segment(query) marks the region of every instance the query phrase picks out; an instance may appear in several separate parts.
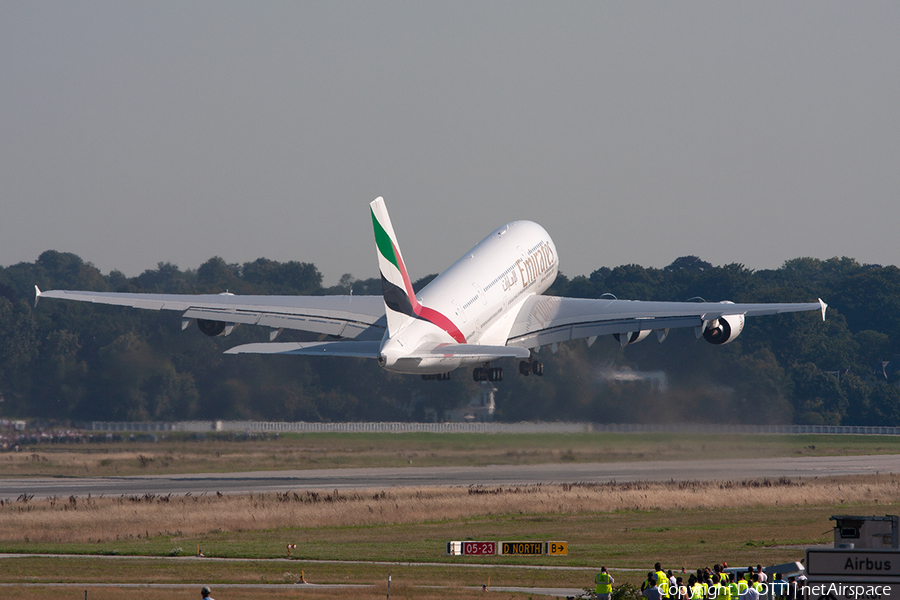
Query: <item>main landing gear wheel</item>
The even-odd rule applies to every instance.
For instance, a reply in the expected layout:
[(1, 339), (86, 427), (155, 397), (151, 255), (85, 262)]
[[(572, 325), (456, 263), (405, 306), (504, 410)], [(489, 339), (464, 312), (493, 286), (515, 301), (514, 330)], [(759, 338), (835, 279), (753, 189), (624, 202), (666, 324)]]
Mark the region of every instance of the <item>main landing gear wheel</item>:
[(544, 373), (544, 365), (539, 361), (520, 361), (519, 366), (519, 371), (521, 375), (528, 376), (531, 372), (538, 376), (542, 376)]
[(447, 373), (433, 374), (424, 374), (421, 376), (423, 380), (430, 381), (428, 380), (443, 381), (447, 381), (451, 379), (451, 372), (445, 372)]
[(473, 370), (473, 380), (477, 382), (487, 381), (494, 382), (498, 382), (503, 380), (503, 369), (496, 367), (478, 367)]

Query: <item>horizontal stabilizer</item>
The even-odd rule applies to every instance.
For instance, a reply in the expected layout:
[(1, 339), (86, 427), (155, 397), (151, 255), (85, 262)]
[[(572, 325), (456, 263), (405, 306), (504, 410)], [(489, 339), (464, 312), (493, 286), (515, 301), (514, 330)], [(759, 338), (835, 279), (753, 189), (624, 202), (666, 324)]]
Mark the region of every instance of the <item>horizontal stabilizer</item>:
[(442, 344), (430, 350), (416, 351), (409, 355), (404, 355), (404, 358), (414, 358), (455, 357), (488, 361), (503, 358), (526, 358), (530, 357), (530, 351), (526, 348), (521, 347), (467, 344)]
[(265, 354), (350, 357), (367, 358), (379, 358), (380, 342), (376, 341), (336, 341), (334, 342), (320, 342), (302, 343), (282, 342), (254, 343), (237, 346), (225, 351), (225, 354), (240, 354), (244, 353)]

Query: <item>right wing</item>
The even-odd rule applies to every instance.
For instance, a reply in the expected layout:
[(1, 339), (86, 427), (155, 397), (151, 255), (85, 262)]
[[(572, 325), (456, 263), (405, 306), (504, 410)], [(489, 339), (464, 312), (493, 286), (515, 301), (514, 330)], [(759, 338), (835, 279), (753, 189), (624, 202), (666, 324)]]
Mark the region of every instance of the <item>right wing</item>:
[(216, 322), (232, 327), (236, 324), (251, 324), (271, 328), (275, 334), (282, 329), (290, 329), (354, 340), (381, 340), (386, 329), (384, 303), (381, 296), (266, 296), (223, 294), (197, 295), (180, 295), (52, 290), (43, 293), (36, 287), (36, 302), (41, 298), (52, 298), (153, 310), (170, 310), (182, 312), (183, 327), (187, 327), (193, 320)]
[[(821, 299), (814, 303), (737, 304), (729, 302), (660, 302), (606, 299), (584, 299), (536, 295), (527, 299), (518, 313), (509, 333), (506, 345), (532, 348), (577, 339), (594, 337), (610, 334), (621, 336), (644, 331), (656, 331), (661, 342), (671, 328), (694, 327), (698, 338), (713, 323), (722, 317), (771, 315), (791, 312), (820, 311), (824, 320), (826, 305)], [(623, 345), (630, 337), (622, 337)]]

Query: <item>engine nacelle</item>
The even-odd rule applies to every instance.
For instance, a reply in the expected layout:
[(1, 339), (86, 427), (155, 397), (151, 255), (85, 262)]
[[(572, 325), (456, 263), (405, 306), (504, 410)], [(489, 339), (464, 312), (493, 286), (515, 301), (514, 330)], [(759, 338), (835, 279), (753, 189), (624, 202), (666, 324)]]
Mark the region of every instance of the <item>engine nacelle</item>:
[(620, 343), (622, 347), (627, 345), (636, 343), (646, 338), (650, 334), (651, 330), (643, 330), (639, 331), (619, 334), (613, 334), (614, 338)]
[(229, 335), (234, 328), (234, 324), (232, 324), (220, 321), (201, 319), (197, 319), (197, 325), (201, 332), (208, 336)]
[(722, 345), (733, 341), (742, 331), (745, 320), (744, 315), (727, 315), (719, 318), (709, 324), (703, 333), (704, 339), (710, 343), (716, 345)]

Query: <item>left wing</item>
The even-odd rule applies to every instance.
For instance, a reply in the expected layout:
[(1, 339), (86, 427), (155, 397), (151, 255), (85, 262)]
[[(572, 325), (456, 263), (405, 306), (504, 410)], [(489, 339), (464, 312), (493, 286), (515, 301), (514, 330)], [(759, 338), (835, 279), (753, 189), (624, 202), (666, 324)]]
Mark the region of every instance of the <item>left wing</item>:
[[(274, 334), (284, 328), (358, 340), (381, 340), (386, 329), (384, 304), (381, 296), (269, 296), (222, 294), (186, 295), (74, 291), (57, 290), (42, 292), (36, 287), (36, 302), (41, 298), (53, 298), (154, 310), (181, 311), (184, 329), (195, 320), (199, 322), (204, 333), (212, 334), (227, 333), (237, 324), (252, 324), (271, 328)], [(212, 329), (203, 329), (203, 323), (213, 324)]]
[(663, 341), (671, 328), (694, 327), (698, 338), (719, 327), (719, 337), (707, 338), (711, 342), (721, 344), (731, 341), (741, 332), (744, 317), (817, 310), (825, 317), (826, 304), (820, 299), (815, 303), (751, 304), (696, 302), (658, 302), (605, 299), (585, 299), (543, 296), (533, 296), (524, 302), (508, 334), (507, 345), (531, 348), (582, 338), (589, 338), (609, 334), (617, 335), (622, 345), (635, 342), (655, 330), (659, 341)]

